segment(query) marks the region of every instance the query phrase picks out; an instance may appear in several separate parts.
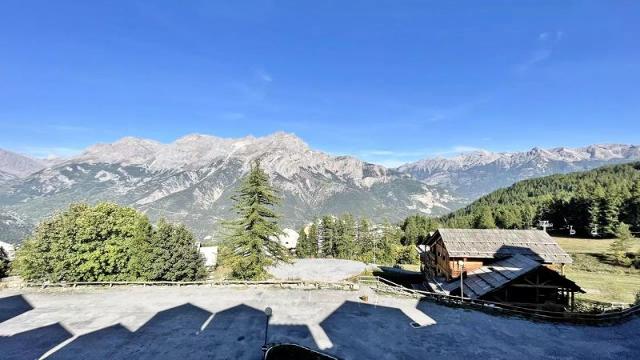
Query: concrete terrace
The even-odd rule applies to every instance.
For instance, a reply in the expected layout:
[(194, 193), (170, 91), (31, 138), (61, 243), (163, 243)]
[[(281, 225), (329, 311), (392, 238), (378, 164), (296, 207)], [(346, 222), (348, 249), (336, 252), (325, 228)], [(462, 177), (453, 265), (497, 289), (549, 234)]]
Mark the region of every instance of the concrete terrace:
[[(129, 287), (105, 289), (41, 290), (0, 290), (0, 359), (34, 359), (42, 356), (57, 359), (260, 359), (264, 330), (263, 308), (270, 306), (274, 311), (269, 332), (269, 342), (294, 342), (331, 353), (345, 359), (417, 359), (434, 358), (449, 359), (468, 358), (505, 359), (535, 358), (570, 359), (621, 359), (637, 357), (640, 352), (640, 344), (636, 339), (640, 326), (640, 317), (616, 326), (596, 327), (550, 324), (490, 315), (481, 312), (460, 310), (406, 298), (380, 296), (369, 292), (369, 303), (362, 303), (357, 297), (367, 291), (300, 290), (261, 288), (157, 287)], [(417, 322), (422, 327), (414, 328), (411, 322)]]

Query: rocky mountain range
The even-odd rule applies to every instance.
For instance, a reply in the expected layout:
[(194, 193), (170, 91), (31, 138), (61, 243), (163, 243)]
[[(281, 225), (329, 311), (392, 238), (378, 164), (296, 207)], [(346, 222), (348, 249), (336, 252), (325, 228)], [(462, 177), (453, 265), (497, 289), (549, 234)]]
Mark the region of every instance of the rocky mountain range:
[(534, 148), (527, 152), (499, 153), (482, 151), (468, 152), (452, 158), (438, 158), (426, 159), (401, 166), (396, 170), (409, 174), (428, 185), (437, 185), (449, 190), (452, 194), (470, 201), (497, 189), (511, 185), (517, 181), (554, 174), (588, 170), (605, 165), (632, 161), (640, 159), (640, 146), (632, 145), (609, 144), (607, 145), (594, 145), (574, 149), (563, 147), (548, 149)]
[(189, 135), (167, 144), (145, 139), (127, 137), (111, 144), (96, 144), (77, 156), (53, 162), (30, 158), (5, 151), (0, 153), (0, 178), (0, 230), (4, 241), (17, 242), (27, 233), (31, 225), (73, 202), (111, 201), (135, 207), (146, 213), (154, 220), (163, 217), (185, 223), (200, 237), (217, 234), (221, 220), (233, 217), (230, 198), (239, 181), (257, 159), (269, 174), (275, 187), (279, 189), (283, 199), (281, 210), (283, 224), (288, 227), (297, 227), (315, 217), (328, 213), (349, 212), (377, 220), (388, 219), (394, 221), (416, 212), (432, 215), (440, 215), (458, 208), (491, 191), (523, 179), (557, 173), (591, 169), (606, 164), (640, 159), (640, 147), (628, 145), (595, 145), (578, 149), (561, 148), (546, 150), (539, 149), (518, 153), (473, 152), (450, 158), (426, 159), (394, 169), (368, 163), (349, 156), (332, 156), (312, 149), (295, 135), (280, 132), (269, 136), (232, 139), (203, 135)]
[(437, 215), (448, 212), (455, 201), (446, 191), (436, 186), (428, 186), (406, 174), (346, 156), (335, 157), (313, 150), (298, 137), (284, 133), (277, 133), (270, 136), (255, 138), (227, 139), (202, 135), (189, 135), (169, 144), (163, 144), (155, 141), (128, 137), (111, 144), (101, 144), (90, 147), (80, 155), (41, 170), (22, 178), (6, 181), (0, 188), (0, 211), (13, 213), (12, 217), (36, 222), (72, 202), (83, 201), (90, 202), (111, 201), (136, 207), (155, 219), (162, 217), (185, 223), (200, 237), (211, 234), (219, 228), (220, 221), (233, 216), (230, 198), (239, 181), (257, 159), (269, 174), (275, 187), (279, 189), (284, 201), (281, 207), (283, 225), (294, 228), (322, 214), (348, 212), (381, 220), (385, 218), (395, 220), (415, 212)]
[(1, 149), (0, 150), (0, 181), (8, 181), (14, 179), (25, 177), (38, 171), (44, 169), (47, 165), (45, 161), (28, 157)]

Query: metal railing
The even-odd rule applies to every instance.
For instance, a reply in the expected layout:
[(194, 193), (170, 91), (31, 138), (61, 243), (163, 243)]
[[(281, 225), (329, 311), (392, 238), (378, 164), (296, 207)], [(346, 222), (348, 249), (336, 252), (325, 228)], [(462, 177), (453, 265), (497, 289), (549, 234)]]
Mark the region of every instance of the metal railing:
[(632, 316), (640, 314), (640, 305), (636, 305), (625, 309), (595, 313), (558, 311), (554, 311), (530, 308), (504, 303), (473, 299), (413, 289), (408, 288), (387, 279), (377, 276), (362, 276), (359, 280), (361, 284), (371, 286), (377, 291), (398, 295), (415, 297), (422, 299), (428, 299), (446, 305), (470, 308), (491, 312), (496, 312), (511, 315), (515, 315), (537, 320), (586, 324), (599, 324), (614, 323), (629, 319)]

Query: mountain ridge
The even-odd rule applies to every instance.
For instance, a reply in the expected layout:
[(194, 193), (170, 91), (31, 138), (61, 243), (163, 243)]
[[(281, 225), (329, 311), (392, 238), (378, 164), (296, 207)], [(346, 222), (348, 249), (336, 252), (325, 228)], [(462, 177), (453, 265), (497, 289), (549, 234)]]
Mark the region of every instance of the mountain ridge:
[(450, 196), (436, 187), (429, 187), (406, 174), (348, 156), (333, 156), (313, 150), (297, 136), (285, 133), (277, 133), (269, 136), (228, 139), (197, 135), (189, 135), (167, 144), (145, 139), (123, 138), (111, 144), (100, 144), (90, 147), (81, 154), (44, 169), (12, 183), (5, 191), (0, 191), (0, 206), (20, 216), (38, 220), (72, 202), (83, 201), (87, 202), (110, 201), (135, 207), (147, 213), (153, 218), (166, 217), (170, 220), (186, 223), (200, 236), (208, 235), (216, 230), (221, 220), (233, 216), (230, 198), (239, 181), (255, 161), (260, 161), (261, 166), (270, 176), (272, 182), (284, 199), (281, 209), (284, 226), (297, 226), (316, 216), (328, 213), (350, 212), (380, 220), (387, 218), (396, 220), (413, 212), (440, 214), (449, 211)]
[(390, 168), (366, 162), (351, 156), (334, 156), (315, 150), (294, 134), (278, 132), (264, 137), (249, 136), (232, 139), (199, 134), (189, 134), (169, 143), (134, 137), (125, 137), (109, 144), (95, 144), (76, 156), (49, 163), (36, 162), (30, 174), (0, 176), (0, 213), (11, 213), (11, 217), (34, 223), (72, 202), (87, 202), (110, 201), (138, 208), (155, 219), (162, 217), (185, 223), (199, 236), (209, 235), (218, 230), (219, 221), (233, 216), (230, 198), (239, 181), (255, 161), (259, 162), (283, 197), (282, 212), (284, 226), (295, 227), (322, 214), (349, 212), (379, 220), (388, 219), (394, 221), (415, 213), (439, 216), (463, 206), (480, 196), (523, 179), (592, 168), (602, 165), (640, 158), (640, 147), (632, 145), (594, 145), (576, 149), (558, 148), (547, 150), (535, 148), (525, 152), (514, 153), (470, 152), (451, 158), (428, 159), (396, 168)]

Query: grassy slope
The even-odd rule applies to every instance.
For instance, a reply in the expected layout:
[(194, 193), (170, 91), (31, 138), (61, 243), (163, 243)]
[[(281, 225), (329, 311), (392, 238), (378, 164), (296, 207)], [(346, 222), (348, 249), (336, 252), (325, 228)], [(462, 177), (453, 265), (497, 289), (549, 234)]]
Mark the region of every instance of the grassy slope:
[[(573, 256), (574, 263), (566, 268), (565, 275), (580, 285), (588, 293), (579, 295), (579, 298), (616, 303), (632, 303), (635, 299), (635, 293), (640, 290), (640, 270), (633, 268), (612, 265), (609, 261), (608, 256), (609, 246), (613, 240), (601, 240), (566, 238), (556, 238), (559, 244)], [(632, 251), (640, 251), (640, 240), (635, 240)]]

